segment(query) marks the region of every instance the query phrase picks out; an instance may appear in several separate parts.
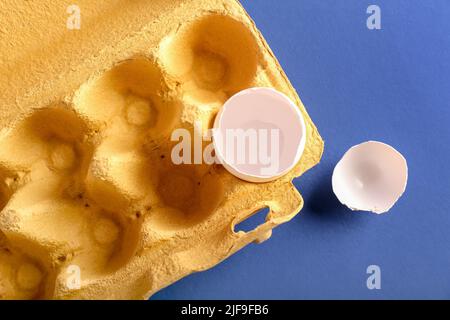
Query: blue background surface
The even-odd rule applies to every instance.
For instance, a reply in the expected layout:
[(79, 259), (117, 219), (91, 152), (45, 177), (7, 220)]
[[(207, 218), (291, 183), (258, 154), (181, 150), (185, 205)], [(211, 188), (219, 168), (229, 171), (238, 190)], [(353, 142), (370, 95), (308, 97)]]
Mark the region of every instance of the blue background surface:
[[(311, 299), (450, 298), (450, 19), (450, 0), (340, 0), (283, 0), (246, 0), (243, 4), (262, 32), (297, 90), (325, 141), (325, 151), (321, 164), (294, 181), (306, 201), (302, 213), (290, 222), (275, 229), (270, 240), (260, 245), (252, 244), (211, 270), (192, 275), (157, 293), (152, 299)], [(392, 145), (406, 156), (409, 167), (409, 180), (406, 193), (389, 213), (379, 216), (367, 213), (352, 213), (338, 203), (331, 191), (331, 171), (348, 147), (367, 140), (380, 140)], [(381, 266), (382, 290), (368, 290), (366, 286), (366, 267), (372, 264)], [(367, 30), (367, 7), (371, 4), (379, 5), (382, 13), (382, 30)]]

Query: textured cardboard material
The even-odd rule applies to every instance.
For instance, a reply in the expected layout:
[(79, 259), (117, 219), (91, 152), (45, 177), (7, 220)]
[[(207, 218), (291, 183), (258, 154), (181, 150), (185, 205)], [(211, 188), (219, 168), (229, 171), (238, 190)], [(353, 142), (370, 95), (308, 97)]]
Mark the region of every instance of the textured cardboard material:
[[(0, 2), (0, 129), (0, 299), (143, 299), (188, 274), (210, 268), (251, 242), (266, 241), (274, 227), (293, 218), (302, 207), (303, 200), (290, 181), (319, 162), (323, 149), (323, 141), (269, 47), (239, 3), (233, 0), (77, 1), (81, 11), (81, 30), (66, 29), (68, 0), (19, 1), (8, 0)], [(219, 165), (173, 165), (170, 160), (170, 134), (173, 129), (181, 127), (191, 130), (195, 120), (202, 120), (205, 128), (211, 127), (217, 112), (226, 99), (239, 90), (254, 86), (273, 87), (289, 96), (299, 107), (306, 121), (307, 139), (303, 156), (294, 169), (278, 180), (263, 184), (253, 184), (237, 179)], [(235, 225), (263, 207), (271, 207), (266, 222), (251, 232), (233, 232)]]

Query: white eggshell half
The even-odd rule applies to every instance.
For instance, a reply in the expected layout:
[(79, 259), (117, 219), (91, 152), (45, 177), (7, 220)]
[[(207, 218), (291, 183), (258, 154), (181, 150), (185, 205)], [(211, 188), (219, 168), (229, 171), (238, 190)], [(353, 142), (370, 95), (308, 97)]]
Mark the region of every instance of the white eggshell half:
[[(304, 150), (306, 141), (306, 125), (302, 114), (296, 104), (284, 94), (272, 88), (260, 87), (255, 87), (240, 91), (231, 97), (223, 106), (216, 117), (214, 125), (213, 137), (215, 152), (217, 157), (225, 168), (232, 174), (241, 179), (258, 183), (272, 181), (286, 174), (299, 162)], [(242, 150), (238, 150), (235, 143), (219, 137), (227, 137), (227, 130), (242, 130), (246, 132), (250, 130), (262, 130), (270, 131), (274, 129), (279, 132), (279, 140), (275, 141), (279, 146), (275, 155), (276, 161), (270, 155), (270, 166), (259, 160), (252, 164), (247, 161), (243, 163), (236, 163), (234, 156), (239, 152), (246, 154), (252, 152), (247, 144)], [(229, 143), (236, 148), (230, 155), (226, 152)], [(276, 168), (269, 173), (264, 172), (267, 166)], [(260, 150), (254, 150), (258, 156)]]
[(370, 211), (379, 214), (384, 213), (390, 210), (404, 192), (406, 188), (408, 176), (408, 172), (407, 163), (404, 157), (396, 150), (392, 147), (384, 143), (373, 141), (369, 141), (350, 148), (336, 166), (333, 172), (332, 181), (332, 188), (339, 201), (353, 210)]

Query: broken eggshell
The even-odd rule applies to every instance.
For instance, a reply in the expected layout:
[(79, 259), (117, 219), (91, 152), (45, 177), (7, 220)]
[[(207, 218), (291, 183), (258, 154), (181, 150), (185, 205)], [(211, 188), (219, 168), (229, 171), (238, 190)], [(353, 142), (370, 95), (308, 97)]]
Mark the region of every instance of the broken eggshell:
[[(269, 87), (253, 87), (241, 91), (232, 96), (223, 106), (216, 117), (214, 124), (213, 139), (215, 152), (222, 165), (232, 174), (239, 178), (249, 182), (260, 183), (272, 181), (286, 174), (299, 162), (304, 150), (306, 141), (306, 126), (302, 113), (295, 103), (283, 93)], [(228, 132), (234, 132), (237, 136), (242, 137), (248, 142), (246, 135), (255, 131), (256, 142), (254, 151), (251, 147), (252, 143), (244, 143), (240, 148), (234, 140), (235, 136), (228, 137)], [(245, 161), (239, 162), (235, 158), (240, 152)], [(252, 152), (257, 155), (253, 164), (249, 159)], [(267, 164), (261, 158), (269, 152)], [(271, 134), (276, 133), (276, 137)]]
[(404, 157), (396, 150), (392, 147), (384, 143), (375, 141), (368, 141), (350, 148), (338, 163), (333, 171), (332, 182), (333, 191), (341, 203), (353, 210), (364, 211), (370, 211), (379, 214), (384, 213), (390, 210), (404, 192), (406, 188), (408, 173), (407, 163)]

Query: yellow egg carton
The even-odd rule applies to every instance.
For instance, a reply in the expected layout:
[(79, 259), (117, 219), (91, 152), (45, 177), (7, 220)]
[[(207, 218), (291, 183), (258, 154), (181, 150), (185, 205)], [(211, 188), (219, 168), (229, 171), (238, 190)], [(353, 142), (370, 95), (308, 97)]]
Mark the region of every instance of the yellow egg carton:
[[(319, 162), (323, 149), (323, 141), (300, 100), (264, 39), (240, 4), (234, 0), (202, 0), (102, 1), (78, 0), (74, 7), (71, 0), (5, 1), (0, 2), (0, 130), (0, 299), (146, 299), (162, 288), (191, 273), (211, 268), (247, 244), (268, 240), (274, 227), (293, 218), (302, 207), (303, 201), (291, 181)], [(276, 181), (260, 184), (245, 182), (231, 175), (220, 165), (175, 165), (171, 160), (171, 150), (175, 143), (170, 138), (174, 128), (184, 128), (193, 131), (195, 121), (200, 121), (205, 129), (210, 128), (219, 109), (229, 97), (240, 90), (256, 86), (274, 87), (294, 100), (305, 117), (307, 129), (306, 147), (301, 160), (291, 172)], [(266, 206), (271, 209), (265, 222), (250, 232), (234, 232), (234, 226)]]

